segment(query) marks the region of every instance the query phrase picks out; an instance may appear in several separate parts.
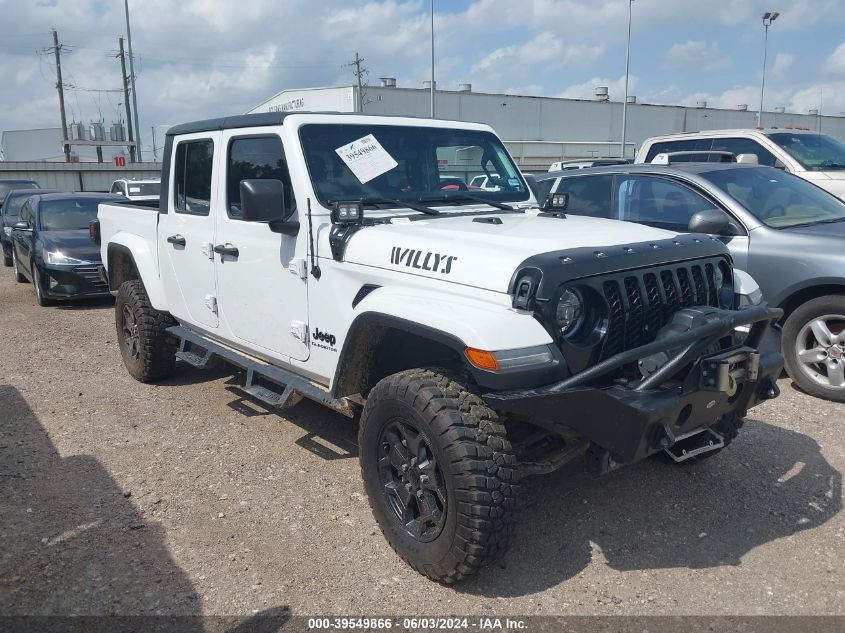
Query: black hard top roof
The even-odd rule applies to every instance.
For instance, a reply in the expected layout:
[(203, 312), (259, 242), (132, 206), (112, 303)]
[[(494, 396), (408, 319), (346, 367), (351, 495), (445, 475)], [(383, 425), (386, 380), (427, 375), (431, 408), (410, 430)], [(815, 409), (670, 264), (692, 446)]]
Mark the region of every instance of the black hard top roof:
[(381, 118), (391, 118), (399, 116), (408, 119), (417, 119), (426, 120), (431, 118), (424, 116), (381, 114), (364, 114), (357, 112), (318, 111), (297, 111), (283, 112), (268, 112), (236, 115), (185, 123), (173, 127), (167, 130), (166, 135), (171, 136), (193, 133), (216, 131), (229, 129), (281, 125), (286, 117), (294, 115), (307, 114), (314, 114), (329, 115), (338, 117), (361, 116), (374, 119)]

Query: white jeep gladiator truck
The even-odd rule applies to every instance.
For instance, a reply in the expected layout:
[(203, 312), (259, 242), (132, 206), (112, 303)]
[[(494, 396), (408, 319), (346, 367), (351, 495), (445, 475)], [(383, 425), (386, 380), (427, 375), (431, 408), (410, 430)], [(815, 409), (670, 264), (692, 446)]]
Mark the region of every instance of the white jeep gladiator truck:
[[(375, 517), (392, 548), (415, 569), (440, 582), (456, 582), (500, 555), (512, 537), (521, 478), (554, 470), (579, 457), (595, 475), (658, 453), (677, 463), (714, 454), (734, 438), (748, 409), (778, 393), (775, 381), (782, 368), (777, 310), (760, 304), (740, 308), (731, 258), (723, 243), (705, 236), (686, 236), (617, 221), (566, 216), (564, 196), (539, 205), (506, 149), (488, 126), (463, 122), (350, 114), (266, 113), (195, 122), (171, 128), (166, 137), (159, 208), (103, 203), (91, 237), (100, 240), (109, 286), (116, 295), (116, 326), (123, 359), (130, 374), (142, 382), (161, 380), (172, 372), (177, 358), (200, 368), (220, 359), (243, 370), (243, 391), (280, 409), (307, 397), (359, 421), (359, 455), (364, 485)], [(496, 191), (442, 185), (494, 173), (501, 185)], [(742, 343), (734, 334), (745, 325)]]

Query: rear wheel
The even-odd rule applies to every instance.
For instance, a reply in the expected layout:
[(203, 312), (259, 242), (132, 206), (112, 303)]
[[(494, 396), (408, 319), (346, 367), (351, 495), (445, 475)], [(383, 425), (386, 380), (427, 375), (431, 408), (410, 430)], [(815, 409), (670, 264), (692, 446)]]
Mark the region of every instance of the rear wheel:
[(786, 320), (783, 332), (783, 345), (785, 364), (788, 374), (802, 390), (811, 395), (839, 402), (845, 402), (845, 295), (832, 295), (811, 300), (797, 308)]
[(502, 555), (513, 537), (518, 473), (516, 457), (498, 417), (468, 386), (468, 380), (440, 371), (414, 369), (389, 376), (378, 383), (368, 396), (359, 428), (359, 446), (362, 475), (373, 513), (390, 545), (414, 569), (436, 581), (451, 583), (477, 572), (480, 567)]
[(14, 271), (15, 279), (18, 283), (27, 283), (27, 278), (19, 270), (17, 261), (14, 249), (12, 255)]
[(115, 319), (118, 339), (124, 363), (131, 376), (142, 382), (151, 382), (162, 379), (172, 374), (175, 366), (176, 339), (165, 330), (176, 323), (169, 314), (156, 310), (151, 304), (141, 280), (131, 280), (123, 283), (119, 288), (115, 308)]

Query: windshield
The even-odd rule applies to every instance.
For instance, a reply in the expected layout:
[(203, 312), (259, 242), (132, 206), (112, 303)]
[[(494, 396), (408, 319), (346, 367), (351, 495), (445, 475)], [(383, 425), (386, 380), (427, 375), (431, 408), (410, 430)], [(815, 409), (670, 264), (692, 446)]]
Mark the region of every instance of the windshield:
[(845, 203), (822, 189), (803, 179), (774, 168), (761, 167), (748, 169), (740, 168), (719, 170), (700, 174), (729, 194), (766, 225), (775, 228), (784, 228), (804, 224), (845, 220)]
[(9, 196), (7, 201), (3, 208), (3, 214), (8, 217), (17, 217), (20, 211), (27, 199), (37, 192), (28, 192), (26, 193), (16, 194)]
[(83, 199), (69, 199), (42, 201), (39, 207), (39, 213), (40, 227), (42, 231), (88, 230), (90, 222), (97, 219), (98, 204), (106, 200), (95, 198), (85, 198)]
[(529, 191), (517, 168), (498, 138), (489, 132), (439, 128), (403, 126), (333, 124), (311, 124), (301, 127), (300, 136), (309, 172), (317, 198), (325, 206), (330, 207), (336, 201), (374, 198), (396, 201), (392, 206), (401, 206), (400, 202), (420, 202), (435, 196), (439, 199), (454, 196), (456, 201), (469, 202), (464, 196), (469, 192), (469, 184), (478, 176), (488, 177), (484, 185), (473, 184), (471, 191), (473, 196), (500, 202), (524, 201), (529, 199)]
[(827, 135), (815, 134), (775, 133), (767, 135), (771, 140), (781, 147), (805, 168), (810, 171), (830, 171), (845, 170), (845, 144)]
[(160, 196), (160, 192), (161, 186), (160, 182), (150, 183), (139, 183), (131, 181), (127, 183), (129, 196)]

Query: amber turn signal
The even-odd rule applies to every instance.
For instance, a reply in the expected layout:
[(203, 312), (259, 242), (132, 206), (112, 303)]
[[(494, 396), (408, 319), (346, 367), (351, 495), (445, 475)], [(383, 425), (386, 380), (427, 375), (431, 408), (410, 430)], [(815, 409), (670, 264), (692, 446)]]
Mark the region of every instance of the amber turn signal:
[(499, 371), (500, 368), (498, 360), (493, 352), (472, 348), (465, 348), (465, 355), (472, 365), (480, 369), (491, 371)]

